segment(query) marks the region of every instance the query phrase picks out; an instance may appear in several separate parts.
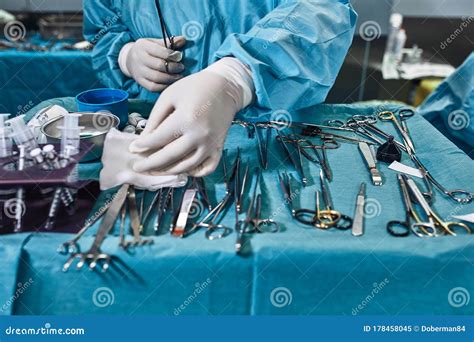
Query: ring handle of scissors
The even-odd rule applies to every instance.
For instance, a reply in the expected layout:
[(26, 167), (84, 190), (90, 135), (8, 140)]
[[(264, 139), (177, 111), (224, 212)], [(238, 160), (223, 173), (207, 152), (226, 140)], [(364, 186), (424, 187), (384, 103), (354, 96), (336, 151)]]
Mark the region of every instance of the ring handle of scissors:
[(474, 196), (471, 192), (464, 190), (460, 189), (450, 190), (443, 189), (447, 191), (443, 191), (445, 194), (457, 202), (461, 204), (467, 204), (473, 201)]
[(341, 120), (336, 119), (332, 120), (327, 120), (324, 124), (330, 127), (342, 128), (346, 127), (346, 124)]
[[(319, 213), (313, 217), (313, 225), (317, 228), (326, 229), (334, 227), (337, 227), (339, 222), (342, 218), (343, 215), (339, 212), (335, 210), (332, 210), (326, 209), (324, 210), (319, 210)], [(351, 224), (352, 226), (352, 221)]]
[(386, 228), (388, 233), (393, 236), (396, 237), (405, 237), (409, 236), (411, 230), (408, 222), (394, 220), (388, 222)]
[(405, 109), (400, 109), (398, 112), (398, 114), (401, 120), (403, 121), (414, 116), (415, 115), (415, 111), (411, 109), (407, 108), (403, 108)]
[(205, 233), (205, 236), (209, 241), (221, 239), (227, 236), (231, 233), (232, 233), (233, 229), (226, 226), (219, 224), (220, 225), (211, 224), (207, 224), (207, 229)]
[[(280, 224), (272, 219), (266, 219), (264, 220), (259, 220), (258, 222), (254, 222), (254, 228), (255, 226), (257, 232), (262, 233), (276, 233), (280, 231)], [(262, 227), (271, 228), (269, 229), (262, 229)]]
[(353, 223), (353, 219), (347, 215), (341, 214), (340, 220), (337, 223), (334, 227), (339, 230), (348, 230), (352, 228)]
[(457, 235), (455, 232), (456, 229), (452, 229), (455, 227), (461, 228), (465, 230), (467, 233), (468, 234), (472, 234), (472, 229), (466, 224), (462, 222), (450, 221), (448, 222), (444, 222), (444, 226), (445, 225), (455, 234), (453, 235)]
[(438, 236), (438, 234), (436, 228), (434, 224), (430, 222), (416, 222), (411, 225), (411, 227), (413, 232), (419, 232), (419, 230), (426, 236), (430, 237), (434, 237)]
[(378, 113), (378, 118), (383, 121), (387, 121), (394, 120), (395, 118), (395, 116), (393, 112), (389, 111), (385, 111)]

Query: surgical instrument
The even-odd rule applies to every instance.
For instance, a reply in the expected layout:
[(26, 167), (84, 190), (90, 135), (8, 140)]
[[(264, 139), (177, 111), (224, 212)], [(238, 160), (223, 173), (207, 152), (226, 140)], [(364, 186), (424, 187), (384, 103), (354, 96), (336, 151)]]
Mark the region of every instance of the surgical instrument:
[[(259, 158), (262, 168), (266, 170), (268, 167), (268, 150), (271, 137), (272, 133), (271, 127), (260, 128), (256, 125), (254, 123), (254, 128), (257, 140), (258, 150), (259, 154)], [(265, 136), (262, 136), (261, 132), (261, 128), (265, 130)]]
[(113, 227), (122, 207), (126, 200), (129, 187), (129, 184), (124, 184), (119, 190), (106, 213), (104, 218), (100, 225), (98, 232), (91, 247), (87, 252), (83, 253), (78, 252), (71, 255), (71, 256), (66, 262), (63, 267), (63, 271), (67, 272), (74, 260), (79, 259), (77, 266), (77, 269), (81, 269), (84, 265), (86, 261), (90, 260), (89, 268), (93, 271), (99, 261), (103, 261), (102, 270), (104, 273), (109, 267), (111, 258), (108, 254), (101, 252), (101, 246), (107, 235)]
[(403, 221), (393, 220), (388, 222), (386, 228), (389, 234), (395, 237), (407, 237), (412, 231), (417, 237), (433, 236), (432, 233), (427, 231), (421, 232), (413, 228), (411, 221), (412, 217), (416, 222), (421, 222), (420, 217), (414, 209), (410, 196), (409, 190), (405, 180), (406, 176), (399, 174), (398, 173), (397, 178), (400, 189), (405, 210), (405, 220)]
[(292, 183), (293, 175), (289, 176), (287, 172), (285, 172), (282, 174), (278, 173), (278, 178), (281, 190), (283, 194), (286, 205), (289, 207), (292, 218), (296, 216), (296, 210), (294, 206), (294, 197), (299, 191), (294, 192), (292, 187)]
[(368, 145), (364, 143), (359, 143), (359, 149), (365, 160), (370, 173), (373, 185), (377, 186), (381, 186), (383, 183), (381, 175), (377, 168), (377, 163), (372, 151)]
[(280, 230), (279, 224), (271, 218), (261, 218), (262, 197), (262, 193), (257, 193), (260, 188), (261, 176), (261, 170), (257, 167), (253, 173), (256, 174), (256, 178), (253, 191), (247, 211), (245, 219), (237, 221), (237, 224), (235, 228), (237, 235), (236, 246), (236, 252), (240, 253), (243, 243), (243, 238), (245, 234), (256, 233), (254, 232), (261, 233), (268, 232), (275, 233)]
[(190, 212), (197, 193), (197, 189), (193, 188), (188, 188), (184, 193), (179, 212), (176, 222), (172, 230), (172, 235), (176, 237), (184, 237), (185, 230)]
[(415, 197), (417, 201), (420, 205), (425, 215), (428, 222), (417, 222), (413, 224), (413, 228), (418, 228), (432, 232), (434, 236), (438, 235), (438, 231), (437, 227), (441, 229), (442, 233), (451, 235), (456, 236), (456, 234), (451, 228), (457, 227), (462, 228), (468, 232), (468, 235), (472, 233), (470, 228), (465, 224), (461, 222), (449, 221), (443, 221), (438, 215), (430, 206), (412, 178), (406, 177), (406, 183), (410, 190)]
[(352, 227), (352, 236), (362, 236), (364, 233), (364, 227), (365, 207), (366, 185), (363, 181), (360, 186), (360, 189), (356, 199), (356, 203), (354, 217)]
[[(303, 186), (306, 186), (308, 182), (304, 171), (299, 144), (295, 144), (295, 145), (287, 143), (286, 136), (280, 131), (278, 131), (277, 139), (281, 144), (284, 150), (290, 159), (290, 160), (299, 176), (301, 182)], [(294, 146), (294, 151), (290, 150), (290, 146)]]
[(140, 246), (153, 244), (154, 240), (150, 238), (142, 238), (140, 228), (141, 227), (139, 213), (137, 205), (137, 201), (136, 194), (134, 187), (130, 185), (128, 193), (128, 205), (130, 218), (130, 222), (132, 229), (133, 236), (133, 240), (129, 241), (123, 241), (123, 248), (127, 249), (130, 246)]
[(399, 121), (394, 113), (389, 111), (383, 111), (378, 114), (378, 117), (383, 121), (391, 121), (399, 132), (405, 144), (406, 150), (409, 154), (412, 153), (416, 153), (414, 145), (412, 140), (408, 133), (402, 127)]
[(415, 112), (415, 111), (409, 108), (405, 108), (399, 110), (398, 114), (400, 118), (400, 123), (403, 130), (409, 135), (409, 131), (406, 122), (407, 119), (414, 116)]
[[(315, 194), (316, 200), (315, 210), (305, 209), (300, 209), (296, 210), (295, 219), (301, 223), (322, 229), (328, 229), (333, 227), (340, 230), (349, 230), (352, 226), (352, 218), (334, 209), (331, 197), (322, 170), (320, 170), (320, 180), (322, 197), (326, 207), (321, 211), (320, 202), (320, 193), (318, 189)], [(310, 215), (310, 219), (306, 218)]]
[(76, 235), (70, 240), (61, 244), (58, 248), (58, 253), (63, 254), (68, 254), (80, 252), (80, 248), (79, 247), (78, 242), (82, 236), (86, 233), (88, 229), (94, 225), (106, 212), (109, 208), (113, 201), (109, 201), (104, 204), (100, 209), (100, 210), (93, 214), (90, 218), (86, 220), (84, 225)]
[[(16, 195), (14, 215), (15, 214), (14, 233), (21, 232), (22, 228), (22, 218), (24, 214), (24, 210), (26, 209), (25, 204), (25, 189), (21, 186), (17, 188)], [(22, 145), (18, 145), (19, 154), (17, 168), (18, 171), (23, 171), (25, 167), (25, 161), (26, 157), (25, 154), (26, 148)]]
[(168, 206), (168, 205), (172, 200), (173, 188), (160, 189), (158, 198), (156, 219), (154, 225), (154, 230), (155, 234), (158, 234), (159, 230), (163, 217), (167, 210)]

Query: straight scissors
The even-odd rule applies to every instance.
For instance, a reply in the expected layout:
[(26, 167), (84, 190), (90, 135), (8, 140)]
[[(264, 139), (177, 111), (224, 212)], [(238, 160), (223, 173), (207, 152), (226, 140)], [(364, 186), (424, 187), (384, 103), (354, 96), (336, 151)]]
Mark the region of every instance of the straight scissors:
[(322, 196), (325, 203), (325, 209), (321, 210), (320, 203), (320, 193), (318, 189), (316, 192), (316, 201), (315, 210), (305, 209), (298, 209), (295, 213), (295, 219), (301, 223), (312, 226), (316, 228), (324, 229), (335, 228), (341, 230), (347, 230), (352, 228), (353, 219), (334, 209), (331, 197), (327, 186), (324, 179), (323, 171), (321, 169), (320, 174), (320, 179)]
[(420, 228), (420, 229), (432, 232), (436, 237), (439, 233), (437, 232), (441, 229), (441, 233), (456, 236), (454, 229), (459, 228), (466, 230), (468, 234), (472, 233), (471, 229), (465, 224), (461, 222), (449, 221), (443, 221), (438, 215), (430, 206), (412, 178), (407, 177), (406, 183), (419, 204), (424, 212), (428, 222), (416, 222), (412, 224), (413, 229)]
[(397, 177), (399, 184), (405, 209), (406, 216), (404, 221), (393, 220), (388, 222), (386, 227), (389, 234), (395, 237), (404, 237), (408, 236), (411, 232), (419, 237), (424, 237), (428, 236), (431, 237), (435, 236), (434, 232), (430, 229), (426, 230), (424, 226), (419, 226), (419, 230), (411, 224), (412, 217), (417, 224), (422, 222), (419, 216), (412, 205), (411, 199), (406, 181), (406, 176), (399, 174), (398, 173)]

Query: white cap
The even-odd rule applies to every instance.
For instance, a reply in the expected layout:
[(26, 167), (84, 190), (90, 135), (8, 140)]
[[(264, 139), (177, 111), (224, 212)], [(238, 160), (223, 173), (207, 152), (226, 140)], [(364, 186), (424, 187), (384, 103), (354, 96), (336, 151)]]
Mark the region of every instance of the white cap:
[(399, 13), (392, 13), (390, 18), (390, 22), (391, 26), (399, 28), (402, 26), (403, 22), (403, 15)]

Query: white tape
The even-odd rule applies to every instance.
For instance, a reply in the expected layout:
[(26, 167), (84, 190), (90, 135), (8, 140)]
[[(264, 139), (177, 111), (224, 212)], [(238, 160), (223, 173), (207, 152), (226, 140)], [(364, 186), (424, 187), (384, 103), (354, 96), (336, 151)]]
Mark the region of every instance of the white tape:
[(454, 218), (464, 221), (472, 223), (474, 223), (474, 213), (470, 214), (462, 215), (451, 216)]

